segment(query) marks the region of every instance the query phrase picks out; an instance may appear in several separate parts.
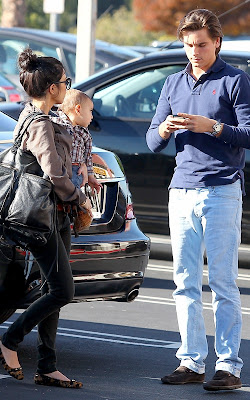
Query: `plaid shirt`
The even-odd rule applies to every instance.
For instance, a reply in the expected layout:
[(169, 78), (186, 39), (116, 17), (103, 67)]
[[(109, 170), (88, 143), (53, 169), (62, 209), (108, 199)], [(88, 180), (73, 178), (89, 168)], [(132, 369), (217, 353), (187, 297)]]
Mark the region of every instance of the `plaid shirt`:
[(72, 150), (71, 155), (72, 159), (72, 163), (78, 163), (80, 164), (85, 163), (87, 167), (88, 174), (94, 174), (93, 169), (92, 156), (91, 152), (92, 148), (92, 139), (90, 133), (88, 129), (78, 125), (73, 126), (66, 114), (63, 111), (59, 110), (55, 113), (58, 116), (52, 116), (50, 117), (52, 121), (60, 125), (62, 125), (67, 129), (68, 133), (72, 135)]

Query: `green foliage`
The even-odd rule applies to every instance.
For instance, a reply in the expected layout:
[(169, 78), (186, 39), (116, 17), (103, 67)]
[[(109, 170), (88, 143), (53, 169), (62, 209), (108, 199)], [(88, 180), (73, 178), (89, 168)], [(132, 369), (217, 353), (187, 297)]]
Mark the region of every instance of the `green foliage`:
[[(137, 20), (136, 19), (132, 10), (132, 0), (112, 0), (112, 2), (104, 0), (98, 0), (98, 15), (101, 17), (97, 19), (96, 30), (96, 38), (106, 41), (122, 45), (148, 45), (154, 40), (172, 40), (162, 31), (155, 33), (144, 30), (142, 23)], [(38, 29), (49, 29), (49, 15), (43, 12), (43, 0), (26, 0), (26, 27)], [(65, 0), (65, 10), (63, 14), (59, 16), (59, 30), (62, 31), (76, 33), (77, 15), (77, 8), (78, 0)], [(0, 12), (1, 14), (2, 1), (0, 0)]]
[(106, 41), (121, 45), (147, 45), (153, 40), (159, 37), (159, 32), (157, 35), (149, 32), (144, 31), (140, 22), (136, 21), (134, 17), (133, 12), (129, 10), (125, 7), (121, 7), (112, 14), (106, 14), (99, 18), (97, 22), (96, 31), (96, 38)]
[[(26, 5), (27, 9), (26, 16), (26, 26), (30, 28), (41, 29), (49, 29), (49, 21), (50, 17), (49, 14), (45, 14), (43, 11), (43, 0), (26, 0)], [(69, 1), (65, 0), (65, 10), (63, 14), (59, 16), (59, 30), (64, 31), (70, 31), (76, 27), (77, 7), (78, 0), (71, 0)]]
[(59, 25), (59, 30), (67, 32), (70, 32), (76, 28), (77, 20), (77, 8), (78, 0), (65, 0), (65, 9), (64, 13), (60, 16)]
[(37, 0), (26, 0), (26, 10), (27, 8), (26, 15), (26, 27), (38, 29), (49, 29), (49, 15), (45, 14), (43, 11), (43, 1)]

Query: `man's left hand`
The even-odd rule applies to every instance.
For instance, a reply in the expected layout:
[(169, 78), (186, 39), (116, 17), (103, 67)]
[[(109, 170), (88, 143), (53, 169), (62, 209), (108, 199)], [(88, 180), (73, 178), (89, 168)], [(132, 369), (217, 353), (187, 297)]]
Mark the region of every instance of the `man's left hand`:
[(178, 116), (184, 117), (185, 121), (181, 123), (178, 123), (179, 129), (187, 129), (191, 131), (196, 133), (200, 133), (213, 132), (213, 126), (217, 121), (203, 116), (184, 113), (178, 113)]

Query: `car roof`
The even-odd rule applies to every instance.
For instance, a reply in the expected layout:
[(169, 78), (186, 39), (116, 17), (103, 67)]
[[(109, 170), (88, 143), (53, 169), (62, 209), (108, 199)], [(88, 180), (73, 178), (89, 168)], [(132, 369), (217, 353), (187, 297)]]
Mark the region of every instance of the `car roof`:
[[(20, 39), (22, 38), (35, 39), (42, 41), (45, 39), (48, 44), (65, 47), (71, 50), (76, 49), (77, 36), (71, 33), (59, 31), (54, 32), (47, 30), (35, 29), (31, 28), (11, 27), (13, 28), (0, 28), (0, 34), (4, 35), (4, 33), (15, 36), (18, 34)], [(96, 47), (96, 50), (103, 51), (119, 56), (124, 59), (133, 58), (141, 56), (141, 53), (131, 49), (111, 43), (96, 39), (95, 43)]]
[(38, 38), (43, 38), (50, 41), (54, 43), (58, 41), (60, 38), (60, 42), (64, 42), (66, 44), (71, 46), (76, 44), (75, 35), (73, 34), (62, 32), (53, 32), (46, 30), (42, 30), (30, 28), (13, 27), (9, 28), (2, 28), (1, 26), (0, 30), (0, 34), (2, 35), (6, 34), (16, 36), (17, 33), (21, 39), (23, 37), (31, 39), (30, 38), (34, 39), (35, 38), (40, 39)]
[[(164, 63), (175, 64), (179, 62), (184, 65), (188, 62), (184, 49), (172, 49), (159, 51), (146, 54), (139, 58), (122, 63), (96, 73), (87, 78), (82, 81), (73, 84), (73, 87), (77, 89), (79, 87), (84, 86), (88, 89), (94, 81), (98, 83), (98, 81), (106, 80), (108, 82), (110, 76), (112, 80), (115, 75), (120, 76), (124, 75), (128, 73), (133, 70), (134, 71), (139, 70), (147, 66), (154, 69), (154, 66), (164, 65)], [(235, 65), (244, 63), (246, 66), (250, 65), (250, 51), (246, 52), (233, 50), (221, 50), (220, 55), (227, 61), (234, 61)]]

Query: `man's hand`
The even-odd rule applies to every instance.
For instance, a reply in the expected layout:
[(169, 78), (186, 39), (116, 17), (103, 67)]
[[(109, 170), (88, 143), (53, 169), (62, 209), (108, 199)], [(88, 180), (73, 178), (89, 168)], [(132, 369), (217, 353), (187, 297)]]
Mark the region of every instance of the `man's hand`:
[[(217, 121), (203, 116), (187, 114), (185, 113), (178, 113), (178, 116), (185, 118), (185, 122), (175, 122), (175, 129), (177, 125), (179, 130), (180, 129), (187, 129), (193, 132), (198, 133), (213, 132), (213, 126)], [(217, 137), (221, 134), (222, 130), (221, 131), (218, 135), (215, 136)]]
[(159, 134), (162, 138), (166, 140), (167, 139), (170, 137), (171, 133), (175, 132), (177, 129), (181, 129), (177, 126), (177, 128), (172, 121), (171, 123), (171, 115), (169, 115), (166, 119), (166, 120), (162, 122), (159, 126)]

